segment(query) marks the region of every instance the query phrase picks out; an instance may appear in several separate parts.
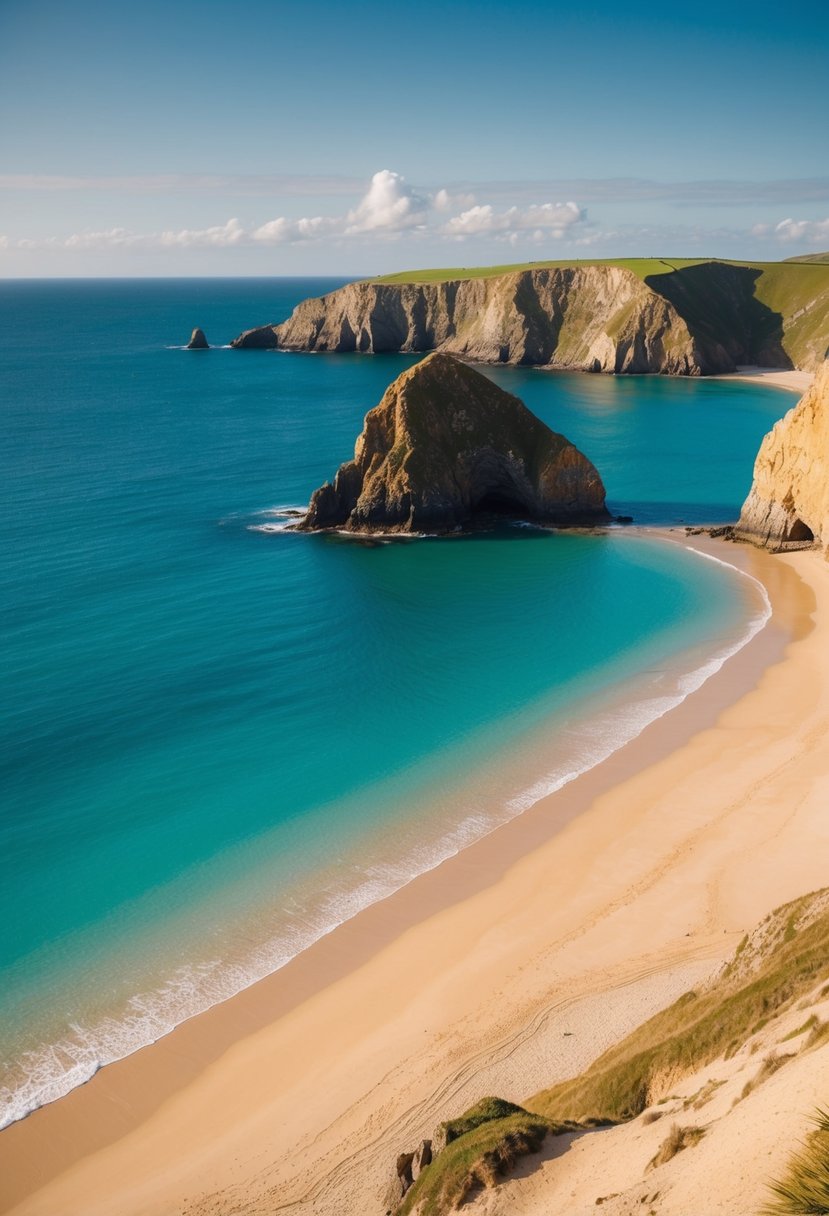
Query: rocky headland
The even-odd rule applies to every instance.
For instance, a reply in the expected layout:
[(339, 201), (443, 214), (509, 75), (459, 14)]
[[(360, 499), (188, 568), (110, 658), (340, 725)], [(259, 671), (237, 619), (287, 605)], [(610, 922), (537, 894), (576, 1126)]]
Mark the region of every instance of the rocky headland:
[(341, 465), (332, 483), (326, 483), (313, 494), (306, 517), (296, 526), (305, 531), (340, 529), (353, 532), (451, 532), (473, 527), (483, 514), (499, 514), (553, 524), (590, 525), (608, 521), (603, 483), (595, 467), (574, 445), (536, 418), (519, 399), (507, 393), (479, 372), (447, 354), (436, 352), (402, 374), (389, 386), (379, 404), (367, 414), (363, 430), (357, 440), (353, 459)]
[(233, 340), (233, 347), (313, 351), (379, 353), (441, 350), (475, 362), (496, 362), (595, 372), (700, 375), (734, 372), (738, 365), (814, 369), (829, 346), (829, 271), (820, 265), (768, 264), (764, 267), (718, 262), (676, 265), (656, 261), (654, 274), (624, 264), (552, 266), (443, 279), (355, 282), (322, 297), (302, 301), (286, 321), (248, 330)]
[(829, 549), (829, 360), (825, 360), (814, 383), (793, 409), (784, 416), (764, 438), (755, 463), (752, 488), (743, 507), (734, 535), (775, 550), (815, 543), (823, 548), (825, 555)]

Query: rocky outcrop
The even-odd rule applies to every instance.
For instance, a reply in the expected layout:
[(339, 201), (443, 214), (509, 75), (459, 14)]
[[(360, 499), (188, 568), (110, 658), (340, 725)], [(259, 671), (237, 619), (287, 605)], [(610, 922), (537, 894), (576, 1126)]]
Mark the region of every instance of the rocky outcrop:
[(477, 362), (499, 362), (607, 372), (660, 372), (692, 375), (711, 370), (723, 370), (723, 357), (716, 351), (714, 361), (696, 341), (674, 307), (629, 270), (605, 265), (524, 271), (506, 275), (438, 283), (386, 284), (369, 282), (353, 283), (321, 298), (303, 301), (285, 323), (246, 331), (231, 344), (238, 348), (267, 347), (291, 350), (384, 352), (441, 350)]
[(315, 492), (300, 530), (342, 529), (355, 532), (448, 532), (473, 526), (482, 513), (496, 513), (556, 524), (589, 524), (606, 522), (605, 491), (597, 470), (568, 440), (550, 430), (515, 397), (503, 391), (484, 375), (447, 354), (435, 353), (405, 372), (390, 385), (378, 406), (368, 413), (352, 459), (340, 466), (332, 484), (327, 483)]
[(197, 327), (193, 329), (189, 343), (187, 345), (187, 349), (196, 350), (210, 349), (205, 334), (201, 328)]
[(407, 1152), (398, 1155), (393, 1175), (384, 1197), (384, 1208), (388, 1216), (395, 1211), (412, 1185), (424, 1168), (432, 1162), (433, 1157), (431, 1140), (422, 1140), (414, 1152)]
[(755, 463), (752, 487), (744, 506), (734, 535), (775, 550), (817, 543), (829, 556), (829, 359), (818, 372), (814, 384), (763, 440)]

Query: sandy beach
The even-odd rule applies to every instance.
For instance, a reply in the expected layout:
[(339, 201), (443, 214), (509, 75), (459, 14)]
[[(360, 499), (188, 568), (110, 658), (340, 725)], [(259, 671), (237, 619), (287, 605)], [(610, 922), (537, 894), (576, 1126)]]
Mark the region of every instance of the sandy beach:
[(773, 387), (795, 392), (801, 395), (810, 387), (814, 379), (814, 373), (800, 370), (780, 370), (755, 366), (741, 365), (735, 373), (713, 377), (717, 379), (739, 380), (761, 384), (768, 387)]
[(744, 933), (771, 909), (826, 882), (829, 707), (829, 568), (814, 551), (774, 557), (746, 547), (694, 536), (692, 543), (762, 580), (773, 604), (773, 621), (696, 693), (603, 764), (430, 873), (342, 926), (277, 973), (127, 1059), (104, 1069), (85, 1086), (0, 1134), (1, 1210), (28, 1216), (223, 1216), (231, 1212), (360, 1215), (378, 1212), (396, 1153), (430, 1134), (436, 1123), (491, 1091), (517, 1101), (583, 1067), (604, 1048), (708, 973), (730, 954)]

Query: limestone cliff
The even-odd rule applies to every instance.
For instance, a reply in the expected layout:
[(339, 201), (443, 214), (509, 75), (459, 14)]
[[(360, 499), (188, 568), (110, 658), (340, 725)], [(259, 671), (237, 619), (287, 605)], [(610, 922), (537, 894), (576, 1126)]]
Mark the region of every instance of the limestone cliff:
[(829, 556), (829, 393), (829, 359), (818, 372), (814, 384), (763, 440), (755, 463), (753, 484), (735, 531), (737, 536), (774, 549), (815, 541)]
[(263, 347), (294, 350), (382, 352), (444, 350), (471, 361), (500, 362), (589, 371), (699, 375), (728, 372), (743, 364), (816, 370), (829, 350), (829, 266), (783, 263), (732, 263), (633, 259), (612, 264), (534, 265), (501, 272), (424, 272), (350, 284), (321, 298), (303, 301), (287, 321), (246, 331), (232, 343), (238, 348)]
[(597, 470), (571, 443), (548, 428), (519, 401), (477, 371), (446, 354), (436, 352), (405, 372), (390, 385), (378, 406), (368, 413), (352, 459), (341, 466), (332, 484), (327, 483), (314, 493), (305, 519), (297, 526), (305, 531), (336, 528), (359, 532), (446, 532), (468, 527), (485, 511), (559, 524), (586, 524), (606, 522), (605, 491)]
[(291, 350), (384, 352), (441, 350), (478, 362), (500, 362), (606, 372), (695, 374), (734, 368), (725, 351), (710, 342), (697, 342), (674, 306), (629, 270), (612, 266), (584, 266), (520, 271), (506, 275), (433, 283), (386, 284), (368, 281), (350, 284), (321, 298), (304, 300), (284, 323), (246, 331), (231, 343), (237, 348), (266, 347)]

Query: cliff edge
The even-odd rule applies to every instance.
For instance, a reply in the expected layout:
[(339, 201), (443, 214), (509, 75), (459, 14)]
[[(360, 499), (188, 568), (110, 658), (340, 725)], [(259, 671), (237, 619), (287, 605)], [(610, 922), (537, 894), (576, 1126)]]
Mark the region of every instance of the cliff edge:
[(753, 483), (735, 531), (736, 536), (773, 549), (817, 543), (829, 556), (829, 358), (819, 370), (814, 383), (793, 409), (784, 416), (764, 438), (755, 463)]
[(352, 283), (326, 295), (301, 302), (286, 321), (245, 331), (234, 340), (233, 347), (362, 353), (444, 351), (474, 362), (495, 362), (594, 372), (702, 375), (732, 372), (741, 365), (815, 370), (829, 348), (829, 266), (780, 263), (752, 264), (631, 259), (628, 263), (540, 265), (489, 271), (429, 271)]
[(605, 372), (659, 372), (688, 375), (722, 368), (726, 352), (700, 348), (672, 304), (654, 292), (630, 271), (612, 265), (531, 270), (492, 277), (432, 283), (387, 284), (368, 281), (350, 284), (321, 298), (304, 300), (284, 323), (247, 331), (232, 342), (236, 348), (267, 347), (291, 350), (379, 353), (440, 350), (477, 362), (499, 362)]
[(605, 490), (596, 468), (566, 438), (550, 430), (515, 397), (502, 390), (484, 375), (446, 354), (436, 352), (402, 374), (389, 386), (379, 404), (367, 414), (363, 430), (356, 442), (354, 459), (341, 465), (334, 479), (316, 490), (298, 530), (342, 529), (355, 532), (450, 532), (473, 526), (482, 514), (499, 514), (557, 524), (590, 524), (606, 522)]

